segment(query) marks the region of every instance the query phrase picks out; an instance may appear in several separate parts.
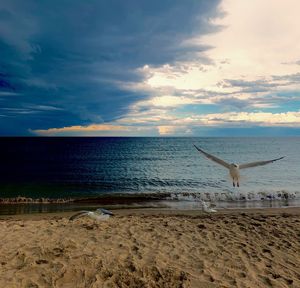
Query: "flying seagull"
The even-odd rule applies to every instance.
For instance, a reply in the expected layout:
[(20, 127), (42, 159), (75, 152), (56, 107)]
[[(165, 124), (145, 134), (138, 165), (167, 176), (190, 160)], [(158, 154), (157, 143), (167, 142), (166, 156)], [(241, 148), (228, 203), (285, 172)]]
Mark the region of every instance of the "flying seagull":
[(84, 210), (77, 213), (72, 216), (71, 216), (69, 220), (71, 220), (71, 221), (84, 216), (87, 216), (93, 219), (98, 220), (107, 220), (109, 217), (114, 215), (112, 212), (103, 208), (98, 208), (97, 210), (93, 212), (94, 211), (86, 211)]
[(239, 181), (240, 177), (239, 170), (258, 166), (261, 166), (283, 159), (284, 157), (277, 158), (272, 160), (262, 161), (253, 162), (249, 163), (241, 164), (240, 165), (233, 163), (230, 164), (221, 159), (217, 158), (217, 157), (210, 154), (199, 148), (195, 145), (194, 145), (197, 150), (209, 159), (219, 164), (228, 169), (229, 169), (229, 173), (232, 179), (234, 188), (235, 186), (239, 187)]

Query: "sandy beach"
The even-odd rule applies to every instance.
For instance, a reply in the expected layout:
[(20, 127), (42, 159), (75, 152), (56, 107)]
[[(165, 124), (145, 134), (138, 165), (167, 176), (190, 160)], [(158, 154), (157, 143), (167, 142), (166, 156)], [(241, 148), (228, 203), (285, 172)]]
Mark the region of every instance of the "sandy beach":
[(135, 210), (121, 210), (115, 211), (116, 216), (101, 222), (86, 218), (69, 221), (69, 217), (73, 213), (49, 214), (39, 214), (0, 217), (0, 235), (1, 239), (0, 254), (0, 287), (146, 287), (300, 287), (300, 208), (287, 208), (289, 209), (223, 210), (211, 215), (198, 211), (158, 210), (153, 209)]

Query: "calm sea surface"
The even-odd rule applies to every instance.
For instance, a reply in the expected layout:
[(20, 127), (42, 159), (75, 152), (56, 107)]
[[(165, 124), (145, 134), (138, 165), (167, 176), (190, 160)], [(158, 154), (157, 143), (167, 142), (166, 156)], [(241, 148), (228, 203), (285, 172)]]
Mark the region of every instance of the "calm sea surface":
[[(0, 138), (0, 198), (20, 196), (39, 198), (44, 197), (56, 198), (69, 197), (92, 197), (107, 194), (171, 193), (166, 202), (176, 203), (180, 200), (187, 205), (196, 199), (212, 201), (218, 205), (237, 206), (261, 205), (266, 206), (298, 205), (300, 197), (300, 138)], [(272, 159), (285, 156), (283, 160), (265, 166), (242, 170), (241, 188), (233, 188), (226, 169), (206, 159), (195, 150), (193, 144), (231, 163), (240, 163)]]

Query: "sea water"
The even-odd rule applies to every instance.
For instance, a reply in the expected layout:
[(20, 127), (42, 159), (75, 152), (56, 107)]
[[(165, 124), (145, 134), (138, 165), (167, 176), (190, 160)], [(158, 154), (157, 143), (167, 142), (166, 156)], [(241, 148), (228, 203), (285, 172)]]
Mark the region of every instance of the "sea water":
[[(252, 138), (184, 138), (180, 137), (176, 138), (149, 137), (145, 138), (107, 137), (76, 137), (64, 138), (56, 137), (52, 138), (40, 137), (0, 138), (0, 198), (21, 196), (36, 198), (44, 197), (55, 198), (94, 197), (101, 195), (110, 195), (121, 194), (125, 196), (131, 194), (164, 194), (164, 202), (171, 206), (176, 202), (191, 209), (191, 204), (202, 200), (213, 202), (218, 206), (235, 207), (282, 206), (288, 205), (297, 206), (300, 202), (300, 137), (286, 138), (282, 137), (274, 138), (266, 137)], [(233, 187), (227, 169), (207, 159), (195, 149), (194, 144), (208, 152), (228, 162), (237, 164), (262, 160), (268, 160), (284, 156), (282, 160), (263, 166), (241, 170), (240, 188)]]

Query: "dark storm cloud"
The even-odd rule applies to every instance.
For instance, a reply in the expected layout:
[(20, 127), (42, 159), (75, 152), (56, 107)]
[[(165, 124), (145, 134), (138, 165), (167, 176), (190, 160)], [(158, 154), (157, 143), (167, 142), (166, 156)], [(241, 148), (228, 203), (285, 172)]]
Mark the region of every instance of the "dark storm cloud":
[[(30, 129), (42, 129), (72, 125), (84, 125), (94, 122), (111, 121), (123, 115), (132, 102), (148, 96), (121, 90), (115, 83), (141, 80), (134, 69), (146, 65), (159, 65), (185, 59), (192, 59), (197, 54), (204, 61), (209, 61), (198, 52), (206, 51), (209, 47), (192, 46), (188, 47), (180, 45), (182, 41), (196, 35), (209, 33), (218, 28), (208, 24), (208, 19), (216, 14), (218, 1), (195, 0), (183, 1), (166, 0), (162, 1), (118, 1), (114, 0), (110, 1), (24, 1), (2, 0), (0, 6), (0, 106), (12, 110), (2, 110), (0, 114), (11, 113), (0, 119), (0, 134), (23, 134)], [(13, 113), (14, 109), (29, 109), (32, 113)], [(16, 93), (3, 98), (1, 93)], [(54, 107), (51, 109), (36, 109), (39, 107)]]

